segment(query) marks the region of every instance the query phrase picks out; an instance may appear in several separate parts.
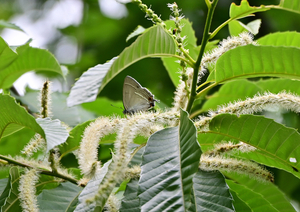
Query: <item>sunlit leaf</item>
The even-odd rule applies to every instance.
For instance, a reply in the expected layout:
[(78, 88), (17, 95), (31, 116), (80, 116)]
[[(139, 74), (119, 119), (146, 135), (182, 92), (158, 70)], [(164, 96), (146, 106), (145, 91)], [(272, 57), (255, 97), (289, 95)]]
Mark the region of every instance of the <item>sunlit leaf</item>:
[(262, 37), (257, 40), (260, 45), (279, 46), (285, 46), (296, 47), (300, 48), (300, 33), (298, 32), (293, 31), (291, 32), (287, 31), (289, 32), (278, 32), (269, 34)]
[(235, 3), (232, 3), (230, 9), (230, 17), (235, 19), (239, 19), (245, 17), (246, 17), (253, 14), (253, 13), (266, 11), (270, 9), (271, 8), (267, 8), (263, 5), (262, 5), (259, 7), (250, 6), (247, 0), (242, 0), (240, 5), (236, 5)]
[(300, 4), (298, 0), (293, 1), (289, 0), (281, 0), (279, 5), (279, 9), (280, 8), (287, 10), (291, 12), (300, 13)]
[[(0, 63), (0, 88), (8, 88), (22, 75), (27, 72), (32, 71), (45, 71), (50, 72), (57, 73), (63, 76), (61, 68), (57, 60), (48, 50), (31, 47), (28, 43), (22, 46), (21, 46), (16, 49), (17, 56), (8, 66), (2, 67)], [(2, 54), (1, 57), (7, 57), (11, 58), (15, 57), (9, 50), (6, 54)]]
[(131, 33), (130, 33), (126, 39), (126, 42), (132, 38), (141, 34), (146, 30), (145, 28), (139, 25), (140, 26), (137, 26), (135, 30)]
[(170, 57), (174, 55), (176, 50), (176, 46), (173, 38), (159, 25), (150, 28), (135, 40), (129, 47), (125, 48), (123, 52), (119, 56), (115, 62), (114, 62), (106, 75), (103, 79), (99, 92), (118, 74), (127, 67), (136, 62), (142, 59), (149, 57)]
[(234, 80), (240, 78), (246, 78), (262, 76), (272, 76), (289, 78), (296, 79), (300, 79), (300, 73), (296, 67), (300, 67), (300, 60), (298, 59), (300, 56), (300, 49), (292, 47), (285, 47), (277, 46), (279, 47), (269, 46), (258, 46), (248, 45), (246, 46), (241, 46), (231, 50), (223, 54), (219, 59), (216, 64), (216, 70), (214, 74), (209, 76), (208, 81), (214, 81), (217, 83), (222, 83), (226, 81)]

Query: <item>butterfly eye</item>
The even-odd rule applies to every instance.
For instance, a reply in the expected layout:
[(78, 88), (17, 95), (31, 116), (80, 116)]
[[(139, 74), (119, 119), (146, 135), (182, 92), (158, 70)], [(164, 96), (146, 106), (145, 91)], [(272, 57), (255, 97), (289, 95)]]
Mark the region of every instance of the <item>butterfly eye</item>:
[(150, 96), (148, 99), (149, 101), (153, 101), (153, 97)]

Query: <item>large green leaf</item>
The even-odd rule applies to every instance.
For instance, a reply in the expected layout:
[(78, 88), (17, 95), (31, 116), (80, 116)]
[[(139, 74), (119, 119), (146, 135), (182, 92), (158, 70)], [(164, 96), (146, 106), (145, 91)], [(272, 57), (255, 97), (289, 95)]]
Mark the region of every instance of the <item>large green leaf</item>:
[(159, 24), (149, 29), (136, 39), (137, 40), (124, 50), (119, 56), (117, 60), (113, 64), (104, 78), (101, 85), (99, 92), (119, 73), (127, 67), (136, 62), (142, 59), (149, 57), (170, 57), (174, 55), (176, 51), (176, 47), (175, 43), (173, 39)]
[(256, 158), (261, 163), (279, 168), (289, 172), (300, 178), (299, 169), (300, 171), (300, 134), (294, 129), (286, 127), (278, 123), (271, 119), (266, 118), (262, 116), (246, 115), (242, 115), (238, 118), (236, 115), (222, 114), (213, 118), (209, 126), (209, 131), (199, 134), (199, 140), (201, 145), (209, 145), (226, 140), (238, 140), (250, 144), (259, 150), (253, 154), (259, 153)]
[(239, 78), (245, 78), (261, 76), (272, 76), (290, 78), (296, 79), (300, 79), (300, 72), (297, 67), (300, 67), (300, 49), (292, 47), (286, 47), (262, 46), (258, 46), (249, 45), (245, 46), (241, 46), (231, 50), (223, 54), (219, 59), (216, 64), (216, 68), (215, 73), (209, 76), (208, 81), (215, 81), (217, 84), (232, 80)]
[(118, 211), (123, 212), (139, 212), (141, 211), (139, 202), (138, 193), (138, 180), (132, 180), (128, 183), (127, 184), (126, 189), (124, 193), (124, 196), (121, 203), (120, 210)]
[(0, 138), (4, 136), (6, 136), (14, 132), (23, 128), (24, 127), (26, 127), (38, 133), (44, 137), (45, 137), (45, 134), (43, 130), (33, 117), (22, 107), (15, 102), (15, 99), (8, 95), (0, 94), (0, 103), (1, 107), (0, 114), (1, 119), (0, 120)]
[(292, 32), (280, 32), (272, 33), (262, 37), (261, 38), (257, 40), (260, 45), (279, 46), (285, 46), (296, 47), (300, 48), (300, 33), (294, 31)]
[(223, 175), (218, 171), (207, 172), (199, 169), (193, 179), (193, 190), (195, 199), (196, 207), (196, 211), (220, 211), (227, 212), (234, 211), (233, 204), (233, 200), (228, 187), (226, 183)]
[(300, 5), (299, 0), (281, 0), (279, 6), (279, 8), (287, 10), (291, 12), (300, 13)]
[[(1, 67), (0, 72), (0, 88), (8, 88), (22, 75), (27, 72), (32, 71), (47, 71), (57, 73), (63, 76), (61, 68), (58, 62), (54, 56), (48, 51), (44, 49), (41, 49), (30, 47), (29, 44), (24, 44), (26, 45), (21, 46), (16, 49), (17, 56), (14, 60), (10, 65), (5, 67)], [(8, 56), (7, 54), (2, 54), (1, 59)], [(9, 56), (12, 56), (11, 52), (8, 52)], [(6, 49), (8, 48), (6, 45)]]
[(279, 79), (272, 79), (257, 81), (255, 84), (261, 88), (263, 92), (266, 91), (273, 93), (278, 93), (283, 91), (295, 94), (300, 95), (300, 81), (291, 79), (281, 79), (277, 78)]
[(57, 187), (53, 189), (47, 190), (49, 189), (44, 189), (37, 197), (38, 201), (39, 209), (44, 212), (54, 212), (52, 211), (61, 212), (69, 212), (74, 211), (76, 205), (78, 201), (78, 196), (80, 193), (82, 189), (79, 187), (69, 182), (65, 182), (67, 183), (62, 183)]
[(19, 180), (20, 176), (19, 169), (16, 167), (12, 167), (10, 170), (9, 179), (7, 185), (5, 189), (0, 197), (0, 206), (1, 212), (20, 211), (22, 211), (20, 206), (20, 202), (18, 198), (18, 193), (19, 193), (18, 189), (19, 185)]
[(117, 58), (116, 56), (115, 58), (113, 58), (108, 62), (104, 64), (100, 64), (96, 66), (89, 69), (85, 72), (82, 75), (72, 88), (70, 92), (69, 96), (67, 99), (67, 104), (69, 107), (80, 104), (86, 102), (90, 102), (96, 100), (98, 92), (99, 87), (100, 87), (103, 80), (103, 79), (114, 62)]
[(69, 135), (69, 134), (65, 126), (62, 125), (61, 121), (57, 119), (55, 120), (51, 120), (50, 118), (46, 118), (42, 119), (43, 118), (39, 118), (35, 121), (37, 121), (43, 129), (44, 130), (47, 143), (47, 152), (52, 149), (56, 146), (61, 144), (65, 142), (67, 139)]
[(226, 171), (225, 175), (234, 181), (226, 180), (227, 183), (232, 190), (237, 193), (238, 197), (242, 200), (249, 206), (251, 207), (252, 211), (275, 211), (282, 212), (280, 211), (292, 212), (296, 211), (290, 203), (287, 198), (283, 193), (277, 186), (272, 183), (260, 182), (250, 178), (249, 176), (242, 175), (234, 173), (227, 173)]
[(248, 97), (252, 97), (259, 92), (263, 91), (262, 90), (255, 82), (252, 82), (245, 79), (241, 79), (241, 80), (232, 81), (225, 84), (221, 87), (219, 91), (215, 93), (206, 101), (201, 109), (203, 110), (201, 111), (215, 110), (219, 106), (223, 105), (227, 103), (232, 102), (239, 100), (244, 100)]
[(201, 150), (197, 142), (196, 135), (196, 130), (191, 120), (188, 119), (188, 114), (182, 110), (181, 112), (180, 126), (165, 129), (157, 132), (150, 137), (145, 148), (141, 168), (141, 176), (139, 182), (139, 194), (141, 211), (187, 211), (191, 204), (191, 200), (192, 180), (195, 173), (197, 172), (201, 153)]

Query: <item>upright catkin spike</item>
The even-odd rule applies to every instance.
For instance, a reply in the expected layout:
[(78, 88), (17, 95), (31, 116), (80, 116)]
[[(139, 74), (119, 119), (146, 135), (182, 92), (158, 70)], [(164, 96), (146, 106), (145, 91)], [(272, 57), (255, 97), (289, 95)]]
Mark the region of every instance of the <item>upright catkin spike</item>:
[(49, 80), (46, 80), (43, 85), (41, 92), (40, 99), (40, 109), (41, 107), (40, 114), (41, 118), (51, 117), (50, 116), (51, 112), (50, 107), (51, 100), (50, 91), (51, 91), (50, 87), (51, 85)]

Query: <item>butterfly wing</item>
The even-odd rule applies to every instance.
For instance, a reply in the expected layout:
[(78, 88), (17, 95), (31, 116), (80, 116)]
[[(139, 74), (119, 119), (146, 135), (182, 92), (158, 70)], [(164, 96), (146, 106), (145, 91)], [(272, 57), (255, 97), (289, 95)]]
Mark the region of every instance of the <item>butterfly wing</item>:
[(141, 86), (136, 80), (129, 76), (127, 76), (124, 81), (123, 90), (123, 104), (125, 109), (123, 113), (126, 114), (132, 114), (136, 112), (143, 111), (145, 111), (149, 109), (155, 105), (155, 101), (153, 94), (147, 89)]

